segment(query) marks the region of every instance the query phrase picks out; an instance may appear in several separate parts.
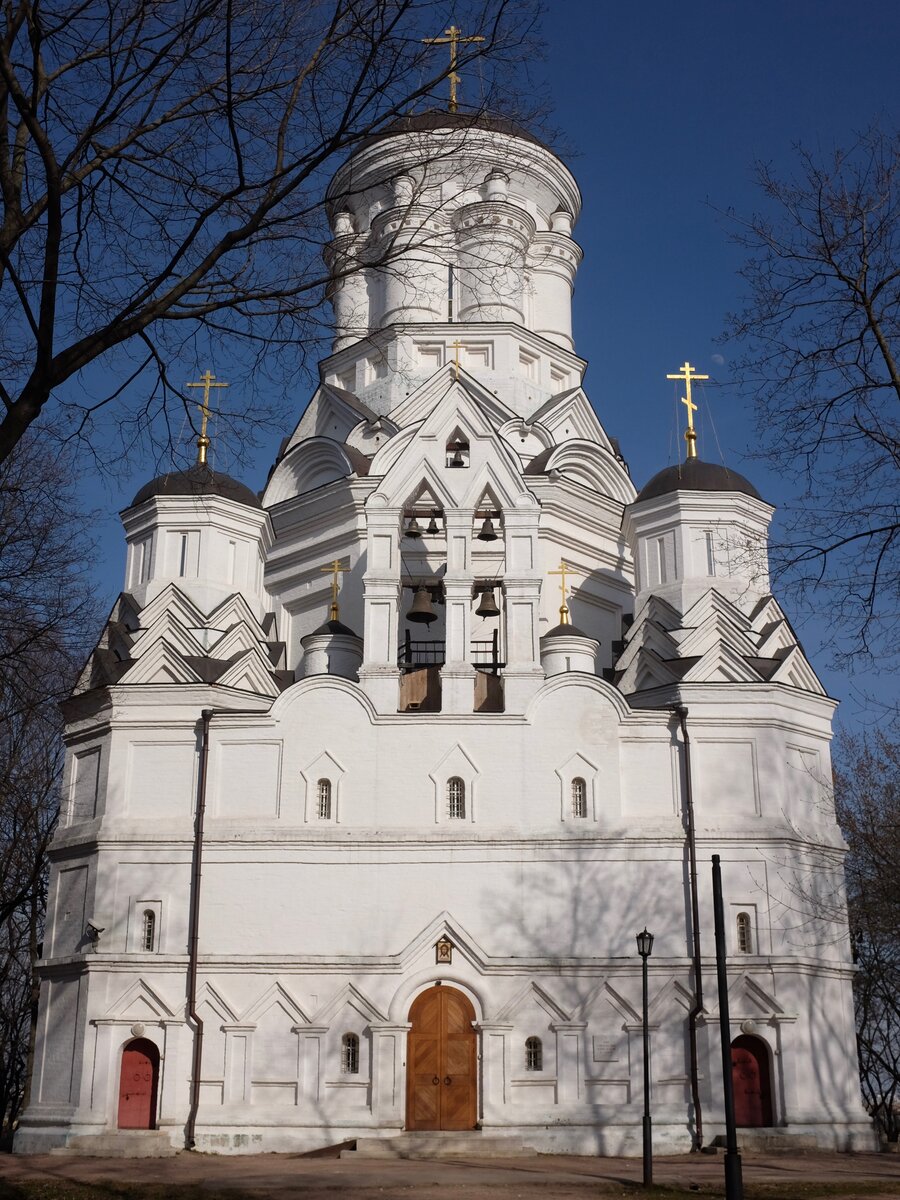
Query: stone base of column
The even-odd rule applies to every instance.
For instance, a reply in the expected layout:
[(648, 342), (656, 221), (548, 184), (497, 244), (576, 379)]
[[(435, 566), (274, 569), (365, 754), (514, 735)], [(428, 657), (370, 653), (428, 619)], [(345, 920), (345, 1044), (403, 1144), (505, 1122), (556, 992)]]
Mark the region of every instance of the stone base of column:
[(509, 713), (523, 713), (533, 697), (545, 681), (544, 672), (538, 668), (525, 668), (520, 670), (507, 668), (502, 672), (504, 684), (504, 712)]
[(359, 671), (359, 682), (362, 689), (371, 700), (377, 712), (383, 714), (396, 713), (398, 709), (400, 668), (388, 665), (363, 665)]
[(460, 714), (471, 714), (474, 710), (475, 669), (469, 663), (447, 663), (441, 670), (441, 711), (445, 713)]

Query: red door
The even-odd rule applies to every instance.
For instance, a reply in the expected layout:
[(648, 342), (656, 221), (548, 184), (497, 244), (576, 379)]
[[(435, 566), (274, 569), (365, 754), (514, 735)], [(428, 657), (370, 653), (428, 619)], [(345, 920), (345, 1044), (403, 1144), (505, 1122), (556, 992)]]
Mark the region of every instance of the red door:
[(472, 1005), (464, 995), (453, 988), (437, 985), (414, 1000), (409, 1016), (412, 1027), (408, 1035), (407, 1072), (407, 1128), (411, 1130), (463, 1130), (475, 1128), (476, 1120), (476, 1033), (472, 1026), (475, 1015)]
[(118, 1128), (123, 1129), (155, 1129), (159, 1065), (159, 1052), (155, 1045), (147, 1039), (138, 1039), (131, 1042), (123, 1049), (121, 1066), (118, 1117)]
[(769, 1065), (767, 1050), (764, 1043), (758, 1038), (744, 1034), (733, 1041), (731, 1049), (735, 1118), (737, 1127), (769, 1127), (773, 1123)]

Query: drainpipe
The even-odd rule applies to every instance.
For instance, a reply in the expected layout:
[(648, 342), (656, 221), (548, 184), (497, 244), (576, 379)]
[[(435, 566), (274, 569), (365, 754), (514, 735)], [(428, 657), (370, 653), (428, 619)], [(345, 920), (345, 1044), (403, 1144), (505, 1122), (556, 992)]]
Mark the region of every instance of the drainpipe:
[(203, 836), (207, 785), (209, 749), (209, 729), (214, 710), (205, 708), (201, 713), (201, 739), (190, 890), (187, 989), (187, 1015), (194, 1029), (190, 1094), (190, 1107), (185, 1129), (186, 1149), (193, 1149), (195, 1145), (195, 1128), (199, 1102), (203, 1033), (203, 1022), (196, 1009), (198, 957), (198, 944)]
[(685, 784), (684, 795), (684, 821), (689, 857), (689, 878), (691, 909), (693, 974), (694, 980), (694, 1004), (689, 1014), (689, 1041), (692, 1102), (694, 1107), (695, 1125), (692, 1151), (700, 1151), (703, 1141), (702, 1111), (700, 1099), (697, 1042), (697, 1020), (703, 1009), (702, 970), (700, 939), (698, 886), (691, 761), (691, 745), (687, 725), (688, 708), (679, 704), (671, 708), (679, 721), (684, 747)]

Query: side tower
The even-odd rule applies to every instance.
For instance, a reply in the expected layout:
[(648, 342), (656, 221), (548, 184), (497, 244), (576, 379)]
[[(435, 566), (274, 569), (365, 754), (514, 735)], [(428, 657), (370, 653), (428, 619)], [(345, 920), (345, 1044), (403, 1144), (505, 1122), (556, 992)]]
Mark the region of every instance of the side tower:
[(53, 858), (35, 1083), (18, 1148), (188, 1145), (219, 1153), (311, 1149), (337, 1142), (456, 1131), (481, 1148), (640, 1153), (642, 976), (633, 936), (646, 925), (656, 936), (650, 965), (654, 1126), (658, 1150), (681, 1151), (722, 1131), (720, 1058), (710, 978), (713, 948), (707, 861), (717, 851), (725, 862), (733, 951), (734, 1050), (765, 1096), (743, 1123), (824, 1146), (864, 1146), (868, 1135), (854, 1077), (852, 1008), (840, 882), (841, 838), (822, 793), (832, 709), (768, 588), (765, 539), (771, 510), (740, 475), (694, 461), (660, 474), (640, 494), (582, 386), (585, 364), (571, 345), (571, 296), (580, 252), (571, 235), (581, 201), (571, 172), (530, 134), (499, 118), (430, 112), (407, 118), (352, 154), (329, 188), (335, 341), (316, 388), (272, 469), (262, 499), (203, 465), (143, 488), (125, 514), (128, 582), (68, 709), (69, 792)]

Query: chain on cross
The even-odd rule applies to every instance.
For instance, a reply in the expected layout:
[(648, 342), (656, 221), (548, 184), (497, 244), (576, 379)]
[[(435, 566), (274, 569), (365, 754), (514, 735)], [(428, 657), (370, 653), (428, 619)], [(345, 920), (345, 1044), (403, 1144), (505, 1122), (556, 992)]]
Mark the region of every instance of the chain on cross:
[(445, 30), (445, 36), (420, 39), (424, 44), (435, 45), (448, 45), (450, 54), (450, 65), (447, 77), (450, 85), (450, 92), (448, 109), (452, 114), (458, 111), (457, 88), (460, 81), (460, 77), (456, 69), (458, 62), (458, 48), (460, 44), (483, 43), (486, 39), (482, 36), (462, 36), (459, 28), (454, 25)]
[(211, 412), (209, 405), (210, 389), (215, 388), (225, 388), (230, 385), (226, 382), (216, 382), (216, 378), (208, 369), (202, 374), (199, 382), (188, 382), (185, 387), (192, 388), (204, 388), (203, 399), (200, 407), (201, 413), (201, 430), (197, 442), (198, 453), (197, 464), (203, 465), (207, 464), (207, 452), (210, 445), (210, 439), (207, 433), (208, 420)]
[(708, 380), (710, 376), (699, 374), (687, 360), (678, 373), (666, 375), (668, 380), (677, 380), (685, 382), (686, 396), (681, 398), (681, 402), (686, 405), (688, 426), (684, 435), (687, 446), (687, 459), (697, 458), (696, 445), (697, 435), (693, 420), (693, 414), (697, 409), (697, 405), (692, 402), (691, 382)]

